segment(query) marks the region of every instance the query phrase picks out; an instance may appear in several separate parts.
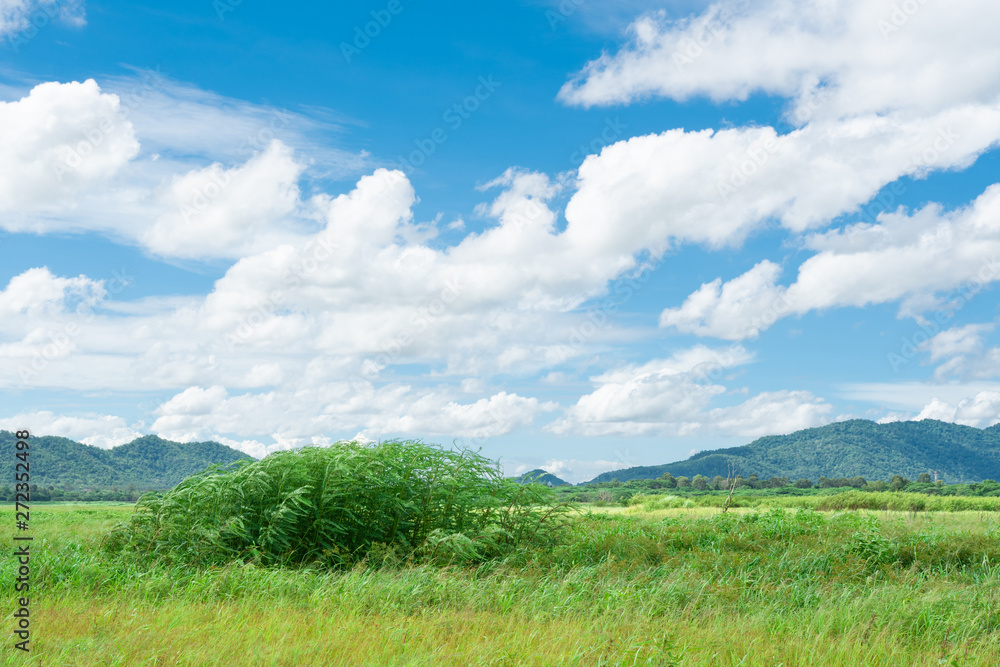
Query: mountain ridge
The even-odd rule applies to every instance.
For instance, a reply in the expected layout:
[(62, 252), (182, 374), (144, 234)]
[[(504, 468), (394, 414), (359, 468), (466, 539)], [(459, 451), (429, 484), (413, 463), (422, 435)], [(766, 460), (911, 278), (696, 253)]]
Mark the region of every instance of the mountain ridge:
[(700, 452), (682, 461), (652, 466), (641, 466), (602, 473), (585, 484), (616, 480), (651, 479), (668, 472), (675, 476), (728, 476), (731, 463), (741, 475), (756, 474), (759, 478), (780, 477), (811, 479), (862, 476), (869, 480), (886, 479), (896, 474), (912, 478), (921, 473), (937, 470), (947, 482), (968, 482), (1000, 478), (1000, 424), (983, 429), (935, 420), (878, 423), (858, 418), (778, 436), (765, 436), (738, 447)]
[[(214, 441), (180, 443), (163, 439), (153, 435), (147, 435), (110, 449), (103, 449), (58, 436), (31, 436), (29, 454), (31, 483), (41, 486), (70, 485), (77, 487), (105, 488), (134, 486), (144, 490), (171, 488), (190, 475), (203, 470), (211, 464), (228, 464), (253, 457)], [(11, 431), (0, 431), (0, 457), (8, 461), (14, 459), (16, 437)], [(15, 483), (14, 468), (10, 466), (9, 484)]]

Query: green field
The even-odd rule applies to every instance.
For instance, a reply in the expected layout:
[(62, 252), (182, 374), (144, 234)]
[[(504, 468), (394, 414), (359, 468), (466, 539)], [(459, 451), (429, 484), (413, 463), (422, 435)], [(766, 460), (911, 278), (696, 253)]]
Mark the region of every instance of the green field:
[[(144, 567), (102, 555), (99, 540), (133, 511), (130, 505), (37, 505), (32, 509), (33, 645), (29, 658), (12, 649), (12, 612), (5, 612), (2, 655), (6, 665), (699, 665), (1000, 665), (1000, 516), (995, 512), (831, 512), (763, 507), (722, 512), (716, 508), (594, 508), (573, 516), (561, 543), (466, 567), (402, 564), (375, 566), (365, 561), (341, 571), (257, 567), (253, 564), (206, 567), (153, 564)], [(13, 559), (4, 556), (0, 576), (13, 582)], [(13, 526), (13, 510), (7, 505), (1, 514), (5, 525)], [(8, 609), (14, 609), (12, 587), (6, 584)]]

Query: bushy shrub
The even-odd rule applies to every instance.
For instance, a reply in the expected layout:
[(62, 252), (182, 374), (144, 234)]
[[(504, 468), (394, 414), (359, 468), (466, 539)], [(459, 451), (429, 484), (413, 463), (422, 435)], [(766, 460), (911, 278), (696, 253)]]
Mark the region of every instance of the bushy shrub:
[(389, 441), (374, 446), (353, 442), (272, 454), (264, 459), (226, 469), (215, 467), (187, 479), (166, 494), (147, 494), (140, 499), (130, 521), (116, 529), (106, 540), (106, 549), (117, 554), (200, 565), (253, 561), (265, 565), (296, 565), (345, 566), (366, 558), (374, 550), (383, 562), (390, 556), (440, 562), (472, 562), (502, 556), (520, 547), (554, 542), (567, 506), (555, 503), (552, 490), (540, 484), (523, 484), (503, 478), (496, 464), (474, 452), (448, 450), (412, 441)]

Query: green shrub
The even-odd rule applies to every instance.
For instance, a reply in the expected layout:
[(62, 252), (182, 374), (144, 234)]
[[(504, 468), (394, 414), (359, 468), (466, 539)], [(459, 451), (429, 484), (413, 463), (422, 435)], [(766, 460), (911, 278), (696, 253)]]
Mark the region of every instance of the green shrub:
[(502, 556), (524, 545), (553, 544), (563, 523), (566, 505), (555, 503), (553, 491), (540, 484), (523, 484), (503, 478), (496, 464), (474, 452), (447, 450), (413, 441), (391, 441), (372, 446), (353, 442), (272, 454), (261, 461), (243, 463), (229, 469), (215, 467), (187, 479), (166, 494), (146, 494), (138, 502), (130, 521), (114, 530), (104, 544), (111, 553), (198, 565), (253, 561), (265, 565), (295, 565), (346, 566), (372, 555), (383, 563), (407, 558), (437, 562), (474, 562)]

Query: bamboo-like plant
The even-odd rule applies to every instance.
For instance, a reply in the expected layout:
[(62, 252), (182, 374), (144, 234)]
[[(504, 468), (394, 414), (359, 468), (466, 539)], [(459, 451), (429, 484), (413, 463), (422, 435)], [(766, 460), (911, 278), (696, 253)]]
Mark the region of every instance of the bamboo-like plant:
[(187, 479), (169, 492), (142, 496), (129, 522), (115, 529), (104, 542), (109, 551), (123, 555), (197, 565), (215, 565), (248, 561), (277, 566), (314, 565), (333, 567), (352, 565), (374, 553), (385, 562), (387, 557), (442, 562), (475, 562), (500, 557), (522, 547), (553, 543), (563, 522), (567, 506), (555, 503), (553, 491), (542, 484), (522, 484), (503, 478), (497, 464), (470, 450), (451, 450), (412, 441), (390, 441), (373, 445), (351, 442), (273, 454), (263, 460), (226, 467), (215, 466)]

